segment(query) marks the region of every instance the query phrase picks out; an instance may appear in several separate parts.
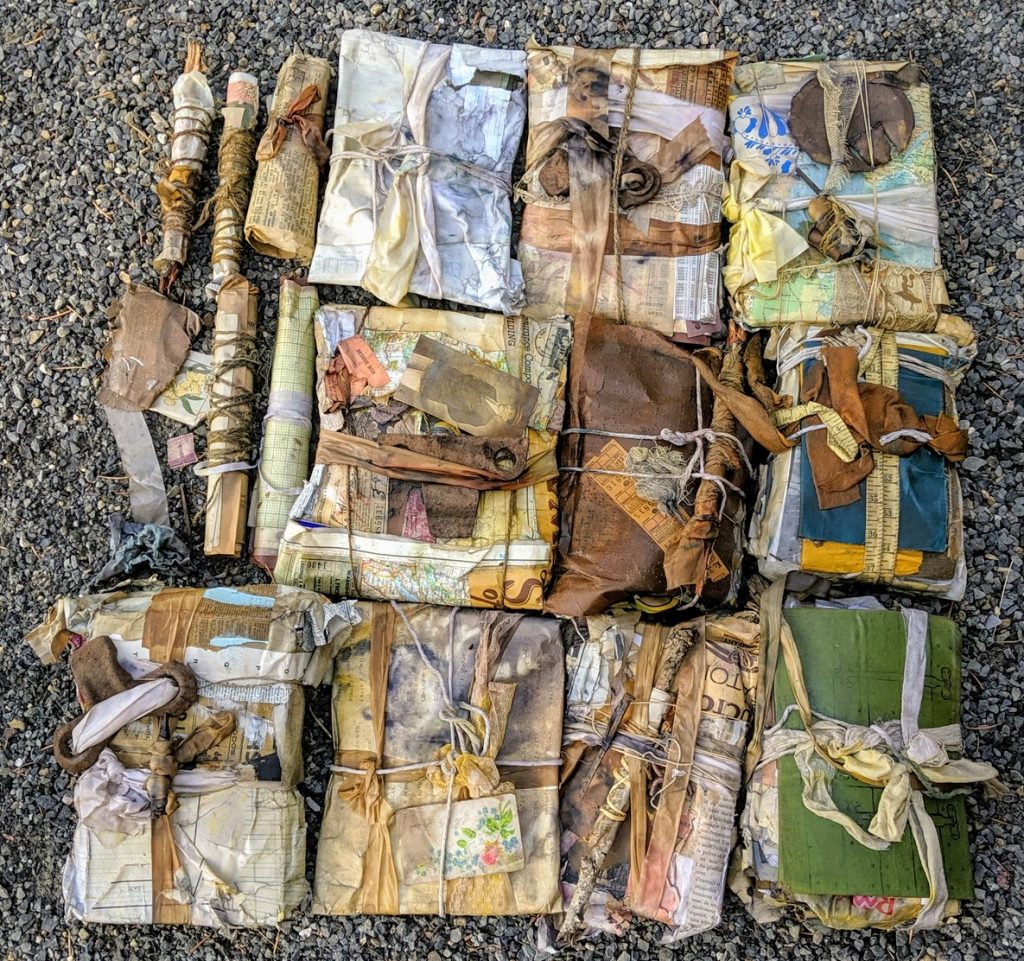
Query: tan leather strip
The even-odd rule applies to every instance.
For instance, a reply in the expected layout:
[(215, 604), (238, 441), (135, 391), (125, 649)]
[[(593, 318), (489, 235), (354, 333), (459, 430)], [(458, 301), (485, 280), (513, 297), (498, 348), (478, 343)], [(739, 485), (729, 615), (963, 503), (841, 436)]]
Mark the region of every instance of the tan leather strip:
[(164, 892), (169, 892), (175, 889), (175, 875), (180, 867), (169, 816), (165, 815), (151, 821), (152, 924), (173, 924), (182, 925), (190, 923), (191, 917), (190, 905), (176, 902), (164, 896)]

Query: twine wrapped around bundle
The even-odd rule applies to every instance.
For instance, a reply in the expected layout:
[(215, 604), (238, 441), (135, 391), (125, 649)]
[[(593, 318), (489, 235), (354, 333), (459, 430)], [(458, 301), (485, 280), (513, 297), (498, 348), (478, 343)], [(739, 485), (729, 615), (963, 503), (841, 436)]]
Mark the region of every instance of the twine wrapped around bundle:
[(240, 259), (244, 223), (255, 173), (256, 125), (259, 107), (259, 90), (257, 78), (245, 72), (233, 72), (228, 81), (226, 102), (222, 112), (224, 127), (220, 142), (218, 158), (218, 187), (204, 208), (200, 223), (205, 221), (212, 206), (214, 217), (214, 231), (211, 256), (212, 280), (207, 286), (207, 293), (214, 298), (225, 278), (240, 271)]
[(244, 545), (252, 452), (253, 397), (254, 375), (259, 362), (255, 339), (258, 289), (239, 274), (233, 273), (221, 282), (218, 296), (213, 347), (214, 361), (214, 376), (210, 407), (207, 461), (196, 472), (208, 476), (206, 523), (204, 550), (207, 555), (240, 556)]
[(160, 277), (160, 292), (167, 294), (175, 283), (186, 261), (197, 201), (197, 189), (206, 155), (215, 111), (213, 97), (202, 67), (202, 46), (190, 40), (183, 71), (173, 87), (174, 107), (170, 165), (156, 187), (161, 206), (163, 233), (162, 248), (153, 263)]

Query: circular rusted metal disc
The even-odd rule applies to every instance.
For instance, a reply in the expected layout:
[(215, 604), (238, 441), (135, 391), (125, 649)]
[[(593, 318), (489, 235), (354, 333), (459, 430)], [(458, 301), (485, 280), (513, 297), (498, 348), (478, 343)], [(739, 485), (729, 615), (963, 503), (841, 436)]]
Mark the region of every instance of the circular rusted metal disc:
[[(848, 170), (864, 172), (887, 163), (909, 145), (916, 127), (911, 103), (903, 90), (884, 76), (869, 79), (862, 88), (861, 97), (850, 121), (847, 139), (849, 157)], [(829, 165), (832, 159), (825, 127), (823, 90), (817, 77), (812, 77), (793, 98), (790, 118), (792, 135), (801, 149), (817, 162)], [(871, 129), (869, 142), (865, 124), (865, 113), (861, 105), (866, 90), (868, 108), (867, 116)]]

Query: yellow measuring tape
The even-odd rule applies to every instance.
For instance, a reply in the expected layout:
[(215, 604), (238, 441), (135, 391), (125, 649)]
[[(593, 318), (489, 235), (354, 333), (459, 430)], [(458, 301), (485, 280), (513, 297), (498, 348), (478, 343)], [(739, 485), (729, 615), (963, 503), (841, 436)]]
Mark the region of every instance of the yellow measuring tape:
[(816, 402), (807, 402), (793, 407), (776, 410), (772, 415), (774, 425), (778, 428), (785, 427), (811, 416), (817, 415), (826, 428), (826, 443), (830, 450), (846, 464), (858, 457), (859, 447), (848, 427), (835, 410)]
[[(898, 455), (875, 452), (875, 467), (866, 480), (864, 577), (874, 582), (891, 582), (895, 573), (898, 551), (900, 507), (900, 459)], [(899, 363), (896, 340), (892, 332), (877, 332), (877, 339), (861, 363), (861, 370), (867, 381), (898, 389)]]

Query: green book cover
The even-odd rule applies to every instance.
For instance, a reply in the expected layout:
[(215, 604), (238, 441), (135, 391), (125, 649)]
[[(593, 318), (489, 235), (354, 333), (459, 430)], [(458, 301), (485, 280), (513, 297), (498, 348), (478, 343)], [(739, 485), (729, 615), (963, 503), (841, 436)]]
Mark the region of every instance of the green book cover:
[[(863, 726), (899, 717), (906, 646), (905, 624), (899, 612), (846, 610), (805, 607), (784, 610), (794, 635), (812, 708), (823, 714)], [(884, 851), (873, 851), (859, 844), (839, 826), (808, 811), (802, 801), (802, 781), (792, 756), (779, 760), (779, 881), (791, 890), (810, 894), (861, 895), (884, 897), (927, 897), (928, 885), (909, 826), (901, 840)], [(949, 618), (929, 617), (928, 654), (919, 725), (922, 729), (960, 722), (960, 633)], [(935, 821), (939, 833), (950, 899), (971, 899), (974, 893), (968, 844), (966, 811), (963, 795), (947, 800), (927, 799), (926, 806)], [(831, 790), (837, 807), (867, 829), (882, 792), (837, 771)], [(778, 715), (795, 700), (785, 663), (780, 655), (774, 686), (774, 707)], [(786, 727), (803, 727), (798, 714), (793, 712)]]

